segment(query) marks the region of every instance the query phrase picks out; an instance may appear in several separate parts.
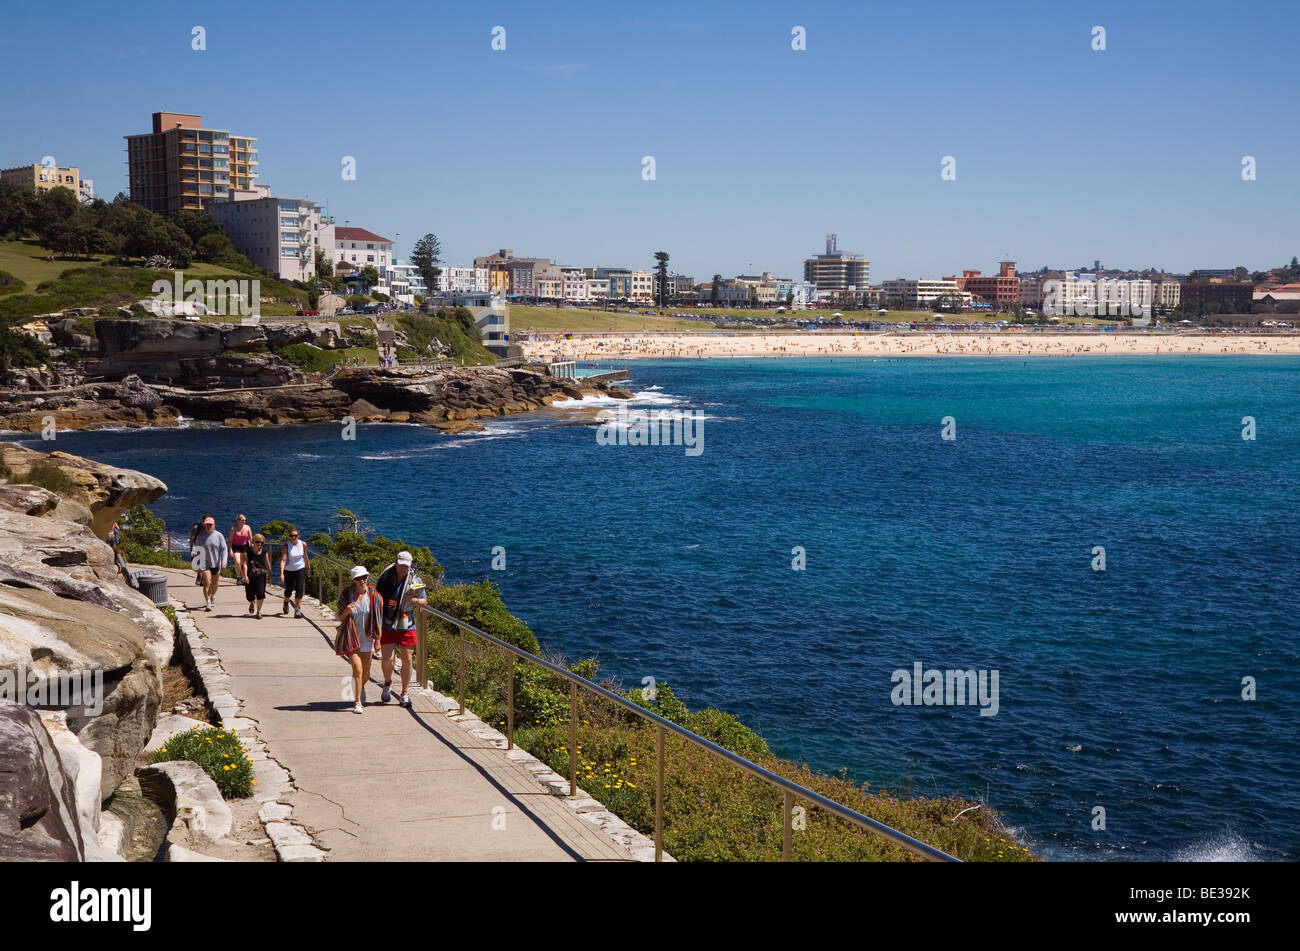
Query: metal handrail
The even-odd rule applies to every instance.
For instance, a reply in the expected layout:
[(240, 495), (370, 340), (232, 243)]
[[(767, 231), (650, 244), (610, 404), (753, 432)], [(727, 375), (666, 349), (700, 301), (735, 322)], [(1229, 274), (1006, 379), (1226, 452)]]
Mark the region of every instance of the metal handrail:
[[(416, 665), (417, 680), (422, 689), (428, 686), (427, 643), (427, 618), (433, 616), (506, 651), (511, 657), (507, 694), (507, 748), (514, 748), (514, 679), (516, 658), (536, 664), (570, 683), (570, 796), (576, 796), (577, 754), (577, 701), (579, 688), (606, 699), (657, 726), (656, 750), (657, 768), (655, 807), (655, 861), (662, 861), (665, 748), (665, 733), (669, 732), (731, 763), (743, 771), (784, 791), (783, 862), (792, 859), (793, 808), (796, 796), (927, 860), (956, 862), (961, 860), (773, 772), (679, 725), (628, 700), (624, 697), (552, 662), (531, 653), (436, 608), (417, 605), (416, 615), (418, 634)], [(459, 715), (465, 712), (465, 660), (464, 639), (460, 636), (458, 693)], [(310, 548), (314, 557), (337, 566), (341, 577), (348, 566), (327, 555)]]

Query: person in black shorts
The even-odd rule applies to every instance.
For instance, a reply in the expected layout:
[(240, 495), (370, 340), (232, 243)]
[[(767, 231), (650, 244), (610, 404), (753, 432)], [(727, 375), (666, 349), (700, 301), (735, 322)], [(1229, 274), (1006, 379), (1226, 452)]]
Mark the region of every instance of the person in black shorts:
[(287, 614), (290, 598), (295, 601), (295, 618), (302, 618), (301, 602), (305, 592), (305, 586), (309, 565), (309, 561), (305, 543), (301, 541), (299, 531), (292, 529), (282, 549), (280, 563), (282, 580), (284, 588), (284, 601), (281, 614)]
[(246, 563), (247, 580), (245, 584), (245, 589), (249, 613), (256, 611), (255, 618), (262, 619), (262, 607), (266, 594), (266, 588), (271, 569), (270, 554), (266, 549), (264, 536), (259, 533), (253, 535), (250, 542)]

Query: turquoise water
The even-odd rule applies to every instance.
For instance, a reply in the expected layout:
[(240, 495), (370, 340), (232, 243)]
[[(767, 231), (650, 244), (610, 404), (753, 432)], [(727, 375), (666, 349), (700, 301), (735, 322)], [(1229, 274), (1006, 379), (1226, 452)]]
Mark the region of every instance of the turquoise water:
[[(200, 511), (246, 512), (254, 526), (275, 517), (323, 528), (339, 504), (361, 513), (377, 530), (429, 544), (455, 581), (490, 576), (546, 645), (574, 658), (594, 653), (630, 687), (648, 676), (668, 681), (691, 706), (718, 705), (760, 730), (778, 753), (888, 788), (985, 798), (1038, 853), (1053, 858), (1300, 858), (1300, 757), (1297, 746), (1300, 454), (1300, 359), (1263, 357), (669, 361), (631, 364), (638, 405), (704, 410), (704, 453), (688, 457), (681, 447), (598, 446), (592, 427), (565, 425), (551, 412), (491, 421), (487, 433), (450, 436), (410, 426), (362, 426), (355, 444), (340, 441), (337, 426), (260, 430), (200, 429), (60, 435), (58, 448), (155, 473), (172, 488), (154, 509), (185, 531)], [(891, 702), (893, 670), (926, 667), (999, 671), (997, 715), (969, 706), (897, 706)], [(495, 545), (507, 548), (507, 570), (489, 569)], [(1257, 439), (1242, 440), (1242, 417), (1256, 418)], [(956, 440), (940, 439), (943, 417), (955, 417)], [(1242, 678), (1255, 677), (1257, 699), (1242, 700)], [(1094, 545), (1105, 547), (1106, 571), (1092, 570)], [(805, 549), (806, 570), (791, 570), (794, 546)], [(1092, 829), (1095, 806), (1106, 809), (1106, 830)]]

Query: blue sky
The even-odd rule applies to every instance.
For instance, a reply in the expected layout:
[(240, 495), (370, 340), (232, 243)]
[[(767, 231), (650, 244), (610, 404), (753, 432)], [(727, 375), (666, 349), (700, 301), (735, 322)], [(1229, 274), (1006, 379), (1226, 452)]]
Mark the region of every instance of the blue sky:
[[(0, 168), (54, 157), (79, 166), (105, 198), (126, 189), (125, 134), (148, 131), (152, 111), (200, 112), (206, 126), (259, 137), (260, 179), (279, 195), (316, 199), (336, 217), (396, 239), (401, 257), (425, 231), (439, 234), (447, 261), (461, 265), (501, 247), (574, 265), (652, 266), (654, 250), (668, 250), (673, 268), (698, 278), (764, 270), (800, 277), (803, 257), (821, 249), (827, 231), (872, 259), (872, 281), (993, 269), (1008, 254), (1024, 269), (1091, 263), (1185, 271), (1196, 267), (1273, 266), (1300, 252), (1300, 88), (1295, 79), (1294, 40), (1300, 16), (1295, 3), (835, 3), (475, 4), (286, 2), (246, 7), (179, 3), (47, 2), (10, 8), (0, 40)], [(944, 155), (956, 157), (956, 181), (939, 178)], [(1257, 181), (1242, 181), (1241, 160), (1256, 157)], [(190, 49), (194, 25), (206, 28), (206, 51)], [(807, 50), (791, 50), (791, 29), (806, 28)], [(506, 27), (506, 50), (491, 50), (494, 26)], [(1106, 28), (1106, 51), (1090, 49), (1096, 25)], [(356, 157), (356, 181), (342, 180), (341, 161)], [(640, 176), (645, 155), (655, 157), (656, 180)]]

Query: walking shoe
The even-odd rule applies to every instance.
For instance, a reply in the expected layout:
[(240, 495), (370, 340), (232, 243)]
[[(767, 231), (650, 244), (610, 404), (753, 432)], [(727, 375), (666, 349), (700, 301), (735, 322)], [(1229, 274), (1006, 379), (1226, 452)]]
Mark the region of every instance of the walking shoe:
[(205, 601), (205, 605), (204, 610), (207, 611), (211, 611), (213, 608), (213, 603), (210, 599)]
[(253, 614), (255, 610), (253, 602), (249, 602), (248, 607), (248, 613)]
[(303, 617), (301, 610), (296, 608), (293, 616), (297, 619), (302, 619)]
[(359, 702), (354, 705), (353, 712), (356, 714), (364, 714), (363, 705)]
[(288, 601), (285, 601), (280, 612), (278, 612), (282, 615), (288, 615), (289, 605)]
[(390, 701), (392, 692), (391, 689), (391, 684), (386, 683), (383, 687), (381, 694), (380, 702), (385, 704)]
[(400, 698), (400, 705), (404, 707), (411, 707), (411, 700), (408, 693), (403, 693)]

